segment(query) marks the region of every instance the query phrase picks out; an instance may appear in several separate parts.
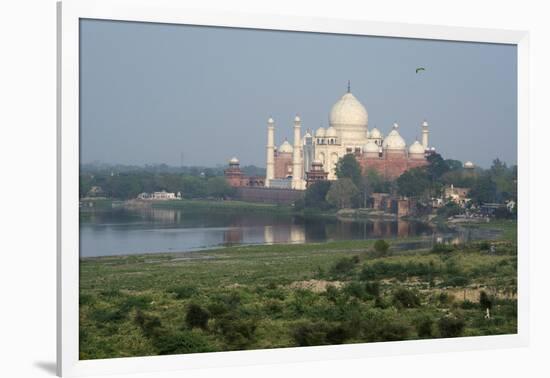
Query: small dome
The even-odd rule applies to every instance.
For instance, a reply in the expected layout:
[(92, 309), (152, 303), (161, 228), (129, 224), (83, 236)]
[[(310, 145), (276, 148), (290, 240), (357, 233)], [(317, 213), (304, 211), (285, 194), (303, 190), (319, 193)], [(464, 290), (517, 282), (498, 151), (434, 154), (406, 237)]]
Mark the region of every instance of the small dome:
[(378, 153), (379, 151), (379, 147), (374, 141), (370, 140), (364, 145), (363, 151), (366, 153)]
[(382, 134), (377, 128), (373, 128), (370, 132), (370, 136), (368, 136), (372, 139), (381, 139), (383, 138)]
[(326, 132), (324, 128), (322, 127), (320, 127), (316, 132), (316, 137), (325, 137)]
[(406, 148), (406, 144), (404, 140), (400, 135), (398, 131), (399, 125), (396, 123), (394, 123), (393, 129), (384, 140), (383, 142), (383, 146), (385, 149), (392, 150), (403, 150)]
[(469, 169), (471, 169), (475, 167), (474, 163), (470, 161), (466, 161), (468, 162), (464, 163), (464, 168)]
[(269, 125), (270, 124), (274, 124), (274, 121), (272, 117), (271, 116), (268, 120)]
[(330, 126), (331, 127), (327, 128), (325, 135), (327, 137), (337, 137), (337, 131), (334, 127)]
[(239, 164), (239, 160), (235, 157), (234, 157), (229, 160), (229, 164)]
[(278, 150), (281, 153), (291, 153), (293, 152), (293, 148), (287, 140), (285, 138), (285, 140), (281, 145)]
[(415, 141), (409, 148), (409, 153), (412, 154), (424, 154), (425, 150), (423, 146), (418, 142), (420, 141)]
[(311, 138), (312, 136), (309, 130), (308, 129), (304, 135), (304, 138)]
[(427, 121), (424, 120), (422, 124), (423, 127), (428, 127), (429, 126)]
[(301, 122), (301, 120), (299, 116), (300, 115), (296, 115), (294, 121), (297, 122)]
[(322, 166), (323, 164), (320, 160), (316, 159), (312, 161), (312, 166)]
[(330, 125), (337, 127), (341, 125), (350, 126), (355, 126), (366, 129), (368, 120), (368, 115), (365, 108), (355, 97), (352, 93), (348, 92), (337, 101), (333, 106), (330, 113), (329, 118)]

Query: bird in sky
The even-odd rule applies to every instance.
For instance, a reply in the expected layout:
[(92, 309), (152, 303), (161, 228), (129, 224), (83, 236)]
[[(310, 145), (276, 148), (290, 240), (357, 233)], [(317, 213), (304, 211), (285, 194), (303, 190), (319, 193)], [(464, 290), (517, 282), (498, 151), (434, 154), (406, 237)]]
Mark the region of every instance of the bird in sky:
[(420, 67), (416, 68), (416, 72), (415, 70), (416, 74), (417, 74), (422, 71), (425, 71), (425, 68), (423, 67)]

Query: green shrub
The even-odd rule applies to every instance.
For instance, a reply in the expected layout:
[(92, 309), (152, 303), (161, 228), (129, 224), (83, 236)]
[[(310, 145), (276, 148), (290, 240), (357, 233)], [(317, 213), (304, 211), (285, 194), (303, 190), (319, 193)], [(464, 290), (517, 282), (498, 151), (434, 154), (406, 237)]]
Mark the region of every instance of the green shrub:
[(430, 316), (426, 315), (419, 318), (416, 321), (416, 329), (417, 333), (420, 338), (431, 338), (433, 335), (433, 329), (434, 321)]
[(155, 316), (148, 315), (144, 313), (140, 310), (136, 310), (136, 314), (134, 319), (136, 323), (142, 330), (145, 336), (149, 337), (153, 337), (159, 334), (159, 330), (161, 329), (161, 321), (159, 317)]
[(324, 322), (315, 322), (311, 323), (301, 323), (294, 327), (292, 334), (293, 338), (295, 342), (298, 346), (306, 346), (325, 345), (328, 343), (327, 338), (327, 334), (329, 331), (329, 326)]
[(452, 245), (441, 243), (435, 243), (432, 248), (432, 252), (435, 253), (449, 253), (453, 251), (454, 249)]
[(404, 288), (398, 288), (393, 294), (393, 303), (400, 307), (411, 308), (420, 306), (420, 300), (418, 296), (411, 290)]
[(345, 286), (343, 290), (347, 295), (360, 299), (365, 299), (367, 296), (366, 289), (365, 291), (365, 286), (357, 282), (350, 282)]
[(206, 310), (199, 305), (195, 304), (190, 304), (187, 308), (185, 319), (186, 324), (191, 328), (197, 327), (199, 328), (206, 329), (210, 315), (207, 310)]
[(236, 348), (239, 349), (243, 349), (247, 347), (255, 341), (255, 334), (257, 327), (257, 321), (254, 319), (241, 319), (233, 314), (234, 315), (229, 315), (222, 318), (217, 322), (217, 330), (221, 333), (230, 349)]
[(473, 309), (477, 307), (477, 305), (475, 303), (468, 300), (464, 300), (461, 304), (460, 307), (467, 310), (469, 309)]
[(493, 300), (484, 290), (480, 291), (479, 300), (480, 307), (484, 310), (487, 309), (492, 309), (493, 301)]
[(380, 296), (380, 283), (376, 281), (370, 281), (365, 284), (365, 291), (370, 295), (375, 298)]
[(469, 284), (470, 280), (467, 277), (463, 276), (455, 276), (447, 278), (442, 284), (443, 286), (456, 287), (463, 287)]
[(332, 275), (339, 276), (346, 275), (350, 273), (358, 262), (359, 262), (359, 259), (349, 258), (346, 257), (339, 259), (332, 267), (330, 271)]
[(389, 243), (384, 240), (380, 239), (381, 240), (377, 240), (374, 244), (374, 250), (377, 254), (379, 256), (386, 256), (389, 250), (390, 245), (389, 244)]
[(196, 353), (213, 351), (213, 348), (209, 345), (207, 340), (201, 335), (193, 331), (184, 330), (164, 332), (153, 339), (153, 344), (158, 351), (159, 355), (177, 354)]
[(190, 286), (178, 286), (180, 287), (176, 287), (169, 290), (170, 293), (174, 293), (177, 300), (178, 299), (186, 299), (190, 298), (198, 293), (198, 292), (197, 288)]
[(441, 337), (446, 338), (458, 337), (462, 335), (465, 327), (465, 323), (464, 319), (460, 317), (450, 316), (445, 316), (440, 318), (438, 322), (438, 326), (439, 332)]

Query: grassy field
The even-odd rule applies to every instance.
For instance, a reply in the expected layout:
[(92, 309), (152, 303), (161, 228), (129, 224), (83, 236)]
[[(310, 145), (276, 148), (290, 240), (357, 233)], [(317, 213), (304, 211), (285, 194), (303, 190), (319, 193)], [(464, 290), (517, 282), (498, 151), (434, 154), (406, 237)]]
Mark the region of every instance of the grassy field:
[[(481, 225), (503, 230), (500, 240), (450, 247), (437, 245), (431, 250), (402, 250), (399, 246), (403, 239), (390, 240), (389, 252), (374, 251), (373, 241), (346, 241), (317, 244), (236, 247), (183, 254), (156, 254), (82, 259), (80, 270), (80, 359), (88, 359), (283, 347), (516, 333), (517, 322), (515, 221)], [(486, 308), (490, 308), (490, 318), (486, 318)]]

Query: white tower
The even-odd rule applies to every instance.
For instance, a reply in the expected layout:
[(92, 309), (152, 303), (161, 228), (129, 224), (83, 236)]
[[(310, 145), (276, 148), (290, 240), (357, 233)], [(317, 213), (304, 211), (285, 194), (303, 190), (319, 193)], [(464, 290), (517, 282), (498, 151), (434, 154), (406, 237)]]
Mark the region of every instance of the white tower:
[(428, 124), (425, 120), (422, 124), (422, 145), (424, 148), (424, 150), (427, 150), (429, 145), (429, 139), (428, 141), (429, 133)]
[(302, 149), (301, 126), (301, 118), (297, 115), (294, 120), (294, 135), (293, 158), (292, 181), (292, 188), (301, 190), (304, 189), (304, 185), (302, 177)]
[(275, 149), (274, 142), (274, 120), (270, 117), (268, 120), (267, 149), (266, 147), (267, 152), (266, 163), (266, 174), (265, 187), (271, 187), (271, 182), (274, 178), (274, 147)]

